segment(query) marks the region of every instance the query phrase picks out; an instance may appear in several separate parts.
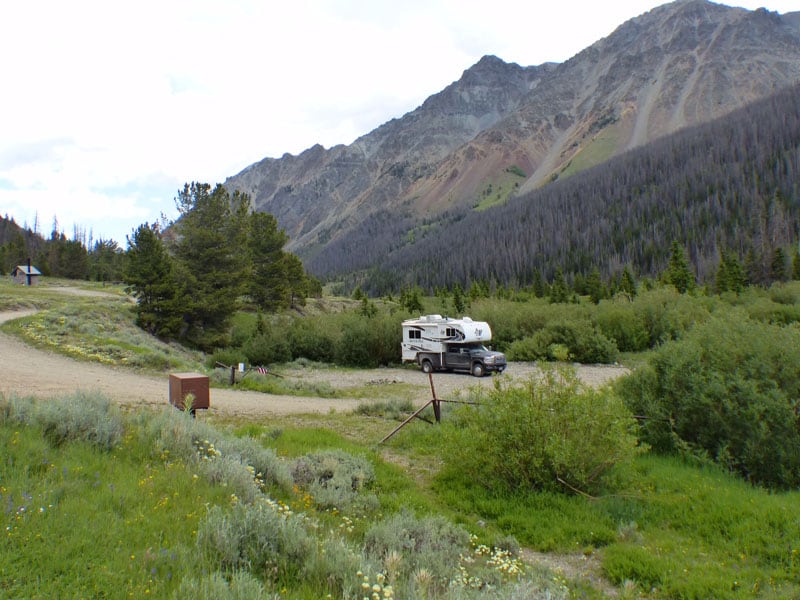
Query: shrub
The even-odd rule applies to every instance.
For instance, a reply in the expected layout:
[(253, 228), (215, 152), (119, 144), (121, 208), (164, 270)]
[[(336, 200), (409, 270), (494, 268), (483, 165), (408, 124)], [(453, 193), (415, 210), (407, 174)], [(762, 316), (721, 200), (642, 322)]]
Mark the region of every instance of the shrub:
[(229, 366), (238, 364), (246, 361), (246, 355), (242, 349), (236, 348), (222, 348), (216, 350), (210, 355), (206, 361), (206, 366), (209, 368), (214, 368), (218, 363)]
[(119, 408), (107, 398), (97, 393), (77, 392), (72, 395), (34, 404), (33, 410), (30, 414), (31, 422), (38, 424), (51, 444), (57, 446), (69, 441), (84, 441), (104, 450), (110, 450), (120, 441), (124, 433), (124, 418)]
[(255, 575), (273, 582), (289, 582), (297, 579), (307, 556), (314, 550), (315, 541), (305, 528), (302, 519), (287, 511), (275, 503), (264, 501), (252, 505), (238, 504), (230, 508), (215, 506), (210, 509), (206, 518), (198, 527), (197, 544), (200, 554), (208, 564), (218, 569), (235, 571), (246, 569)]
[(143, 422), (142, 432), (150, 439), (155, 454), (162, 454), (166, 451), (169, 456), (190, 463), (199, 463), (201, 472), (211, 481), (226, 483), (243, 501), (252, 502), (259, 499), (259, 488), (264, 486), (285, 491), (291, 490), (292, 480), (288, 465), (277, 457), (274, 450), (262, 447), (256, 440), (223, 435), (209, 425), (182, 412), (169, 408), (155, 415), (148, 416)]
[(643, 322), (648, 334), (649, 342), (648, 346), (652, 348), (661, 343), (674, 339), (678, 339), (696, 324), (704, 322), (710, 317), (709, 299), (680, 294), (673, 287), (667, 286), (646, 291), (638, 296), (632, 306), (634, 318)]
[(512, 343), (508, 352), (510, 360), (556, 360), (560, 361), (573, 360), (582, 363), (613, 363), (618, 355), (618, 350), (614, 342), (608, 338), (597, 328), (587, 321), (562, 321), (550, 324), (530, 337)]
[(800, 484), (800, 426), (797, 413), (797, 399), (800, 395), (800, 329), (750, 321), (742, 310), (733, 310), (697, 327), (682, 340), (667, 344), (652, 357), (647, 367), (639, 370), (618, 384), (619, 391), (632, 411), (647, 418), (642, 421), (641, 432), (642, 438), (660, 452), (680, 452), (703, 460), (710, 459), (754, 482), (772, 487), (791, 488)]
[(400, 318), (390, 315), (383, 314), (368, 318), (355, 314), (351, 314), (340, 322), (342, 333), (337, 343), (335, 351), (336, 363), (347, 366), (373, 368), (398, 362), (400, 358)]
[(392, 399), (387, 401), (376, 401), (360, 403), (354, 411), (357, 414), (365, 416), (375, 416), (395, 420), (403, 420), (415, 410), (415, 404), (410, 400), (402, 400)]
[(246, 571), (237, 571), (232, 574), (213, 573), (199, 580), (188, 578), (183, 579), (178, 589), (172, 597), (176, 600), (191, 598), (195, 600), (270, 600), (274, 597), (266, 591), (258, 579)]
[(472, 479), (489, 489), (599, 492), (615, 484), (614, 474), (620, 474), (621, 467), (630, 463), (639, 450), (634, 433), (636, 425), (621, 400), (608, 389), (597, 390), (581, 385), (572, 369), (550, 369), (538, 380), (532, 378), (524, 385), (496, 384), (494, 390), (472, 390), (478, 405), (462, 407), (455, 412), (452, 426), (443, 429), (445, 448), (443, 455), (447, 469), (468, 473)]
[(301, 358), (321, 362), (330, 362), (334, 359), (335, 338), (322, 327), (319, 320), (305, 319), (295, 319), (287, 332), (292, 358), (296, 360)]
[(634, 311), (630, 303), (621, 304), (617, 301), (602, 301), (598, 306), (595, 316), (594, 321), (601, 332), (608, 338), (614, 341), (619, 351), (624, 352), (636, 352), (646, 350), (650, 345), (650, 336), (645, 322), (641, 314)]
[(251, 467), (264, 485), (276, 487), (284, 491), (291, 490), (293, 482), (289, 467), (284, 461), (279, 458), (273, 449), (263, 447), (258, 441), (248, 437), (223, 437), (216, 443), (223, 455), (237, 455), (242, 463)]
[(322, 508), (335, 508), (341, 510), (365, 509), (371, 510), (377, 507), (377, 498), (367, 491), (375, 480), (374, 467), (365, 458), (352, 455), (340, 450), (326, 450), (300, 457), (295, 460), (292, 472), (295, 483), (303, 488), (313, 497), (316, 504)]
[(402, 511), (374, 525), (367, 531), (364, 541), (365, 554), (370, 559), (382, 564), (391, 575), (390, 580), (395, 581), (408, 577), (418, 569), (424, 568), (438, 584), (445, 584), (456, 572), (462, 555), (466, 555), (470, 547), (470, 540), (468, 532), (439, 516), (427, 517), (420, 519), (408, 511)]
[(290, 345), (284, 334), (270, 330), (262, 334), (257, 334), (252, 337), (243, 345), (242, 350), (250, 364), (259, 365), (264, 365), (279, 362), (288, 362), (291, 358), (291, 354)]

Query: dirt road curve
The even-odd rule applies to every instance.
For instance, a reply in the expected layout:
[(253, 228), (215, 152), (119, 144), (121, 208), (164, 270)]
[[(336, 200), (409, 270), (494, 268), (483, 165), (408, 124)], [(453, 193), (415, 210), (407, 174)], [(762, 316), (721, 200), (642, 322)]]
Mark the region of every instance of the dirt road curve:
[[(121, 404), (130, 406), (153, 405), (166, 405), (168, 401), (168, 375), (154, 376), (139, 374), (129, 370), (74, 360), (54, 353), (35, 349), (10, 336), (0, 333), (0, 393), (42, 397), (53, 397), (81, 390), (99, 391)], [(213, 388), (211, 392), (211, 413), (252, 417), (306, 413), (348, 412), (367, 400), (286, 396)], [(416, 370), (387, 368), (330, 374), (325, 372), (297, 373), (297, 377), (325, 379), (333, 388), (375, 384), (376, 399), (380, 398), (381, 383), (406, 383), (418, 386), (420, 406), (430, 398), (428, 376)], [(476, 378), (461, 374), (437, 373), (434, 378), (437, 396), (444, 399), (452, 396), (456, 390), (491, 383), (491, 378)], [(622, 367), (584, 366), (578, 368), (578, 374), (586, 382), (597, 386), (628, 371)], [(503, 377), (525, 377), (536, 370), (535, 366), (523, 363), (512, 363)], [(32, 312), (0, 312), (0, 323), (27, 315)]]

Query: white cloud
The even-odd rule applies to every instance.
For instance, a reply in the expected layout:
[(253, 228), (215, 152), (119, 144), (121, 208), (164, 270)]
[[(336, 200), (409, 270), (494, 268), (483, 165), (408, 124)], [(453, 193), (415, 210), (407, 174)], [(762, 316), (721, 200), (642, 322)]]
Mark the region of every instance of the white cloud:
[[(410, 0), (401, 4), (375, 0), (304, 0), (284, 3), (255, 1), (182, 0), (121, 3), (98, 0), (35, 0), (1, 4), (0, 56), (0, 79), (5, 83), (0, 109), (0, 211), (32, 226), (35, 215), (48, 233), (55, 214), (67, 235), (77, 226), (124, 245), (125, 235), (142, 222), (175, 215), (173, 198), (184, 181), (218, 182), (266, 156), (300, 152), (314, 144), (349, 143), (389, 119), (401, 116), (453, 81), (486, 53), (524, 65), (564, 60), (610, 32), (624, 21), (662, 3), (650, 0), (523, 2), (516, 0)], [(764, 2), (780, 13), (798, 9), (795, 1), (747, 2), (752, 10)]]

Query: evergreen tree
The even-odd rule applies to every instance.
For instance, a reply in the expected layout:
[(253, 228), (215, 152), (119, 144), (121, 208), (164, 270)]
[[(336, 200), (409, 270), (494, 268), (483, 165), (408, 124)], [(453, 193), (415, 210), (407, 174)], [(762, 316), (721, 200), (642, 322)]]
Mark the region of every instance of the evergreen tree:
[(793, 257), (792, 264), (792, 280), (800, 280), (800, 251), (795, 253)]
[(664, 280), (668, 283), (672, 284), (680, 293), (686, 293), (695, 289), (696, 285), (695, 278), (691, 271), (682, 246), (677, 241), (673, 241), (671, 249), (671, 254), (667, 270), (664, 275)]
[(256, 212), (250, 215), (247, 236), (247, 245), (251, 267), (248, 289), (250, 297), (259, 308), (270, 312), (289, 305), (291, 292), (288, 281), (287, 263), (284, 259), (283, 247), (289, 239), (283, 230), (279, 229), (277, 221), (272, 214)]
[(745, 286), (745, 278), (743, 268), (734, 254), (722, 250), (721, 258), (716, 277), (715, 284), (715, 292), (720, 293), (728, 291), (732, 291), (738, 294), (742, 292)]
[(537, 269), (533, 274), (533, 278), (532, 287), (535, 297), (539, 298), (543, 298), (546, 292), (545, 287), (544, 281), (541, 272)]
[(463, 291), (460, 283), (456, 283), (453, 288), (453, 306), (457, 316), (461, 316), (465, 310), (465, 300)]
[(586, 280), (586, 291), (594, 304), (599, 304), (600, 300), (608, 296), (600, 275), (599, 269), (595, 267)]
[(287, 284), (289, 293), (288, 306), (293, 309), (298, 305), (304, 306), (308, 296), (309, 281), (304, 269), (302, 261), (296, 255), (289, 253), (284, 253), (284, 262), (286, 266)]
[(632, 272), (628, 265), (626, 265), (623, 270), (619, 286), (619, 290), (627, 294), (631, 297), (635, 297), (637, 293), (637, 286)]
[(89, 261), (89, 278), (95, 281), (100, 281), (105, 282), (122, 280), (122, 273), (124, 266), (124, 254), (117, 244), (114, 240), (107, 240), (99, 239), (94, 245), (88, 257)]
[(183, 314), (186, 308), (185, 291), (175, 275), (173, 262), (159, 236), (157, 227), (146, 223), (139, 226), (128, 239), (129, 248), (125, 255), (123, 275), (123, 280), (127, 285), (126, 291), (136, 298), (137, 304), (135, 309), (137, 325), (154, 335), (163, 338), (175, 338), (179, 336), (183, 323)]
[(783, 248), (778, 247), (774, 250), (771, 264), (770, 275), (772, 281), (782, 282), (787, 280), (787, 260)]
[(566, 303), (570, 301), (571, 291), (567, 284), (561, 267), (558, 267), (555, 274), (554, 279), (550, 287), (549, 301), (552, 303)]
[(238, 307), (241, 296), (246, 287), (248, 260), (246, 245), (249, 204), (249, 197), (237, 191), (231, 196), (221, 184), (212, 189), (208, 184), (187, 183), (175, 201), (182, 216), (176, 224), (178, 236), (175, 246), (175, 256), (180, 261), (190, 297), (186, 341), (205, 350), (227, 345), (230, 321)]
[(413, 287), (407, 294), (405, 300), (405, 308), (411, 313), (421, 313), (424, 309), (421, 299), (421, 293), (418, 287)]

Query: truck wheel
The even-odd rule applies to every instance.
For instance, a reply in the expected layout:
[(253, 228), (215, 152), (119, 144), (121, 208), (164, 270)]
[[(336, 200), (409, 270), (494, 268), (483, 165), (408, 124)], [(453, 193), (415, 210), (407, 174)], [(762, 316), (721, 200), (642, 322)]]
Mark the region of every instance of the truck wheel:
[(425, 373), (432, 373), (433, 371), (433, 367), (431, 361), (427, 359), (424, 359), (421, 364), (421, 370)]
[(476, 377), (482, 377), (484, 374), (484, 367), (482, 363), (475, 363), (472, 367), (472, 375)]

